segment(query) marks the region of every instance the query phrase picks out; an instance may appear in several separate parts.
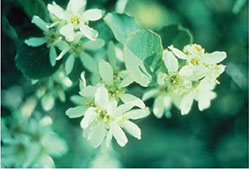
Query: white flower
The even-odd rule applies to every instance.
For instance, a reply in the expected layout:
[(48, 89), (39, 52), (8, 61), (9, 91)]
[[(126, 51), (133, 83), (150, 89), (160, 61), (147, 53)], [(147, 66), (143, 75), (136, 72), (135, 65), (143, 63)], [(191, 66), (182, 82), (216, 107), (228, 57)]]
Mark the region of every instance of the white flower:
[(52, 66), (55, 66), (56, 62), (57, 53), (56, 51), (56, 47), (58, 47), (60, 45), (62, 37), (60, 35), (54, 28), (54, 26), (53, 24), (51, 25), (43, 21), (40, 17), (36, 16), (33, 16), (32, 20), (32, 24), (33, 23), (43, 31), (44, 35), (44, 37), (32, 37), (28, 39), (25, 40), (25, 43), (29, 46), (33, 47), (37, 47), (42, 45), (46, 43), (48, 48), (50, 49), (49, 54), (50, 62)]
[(95, 93), (95, 99), (94, 103), (92, 107), (88, 107), (86, 111), (84, 110), (74, 108), (67, 110), (66, 114), (71, 117), (75, 117), (76, 114), (81, 115), (85, 115), (81, 122), (81, 126), (84, 130), (84, 135), (90, 142), (94, 147), (98, 147), (103, 141), (106, 137), (106, 145), (109, 147), (112, 137), (114, 137), (120, 146), (124, 146), (128, 141), (126, 136), (123, 130), (124, 129), (130, 134), (138, 139), (142, 138), (141, 137), (141, 131), (139, 127), (129, 120), (133, 120), (145, 117), (149, 114), (148, 108), (140, 109), (135, 109), (131, 110), (131, 104), (123, 104), (117, 107), (117, 101), (114, 99), (110, 99), (108, 93), (107, 89), (103, 86), (99, 86)]
[(89, 21), (95, 21), (101, 19), (102, 15), (103, 15), (101, 10), (97, 9), (90, 9), (85, 11), (86, 4), (86, 0), (70, 0), (67, 6), (66, 10), (63, 9), (54, 2), (52, 4), (48, 4), (48, 9), (52, 16), (52, 18), (55, 22), (59, 22), (62, 26), (60, 29), (60, 33), (65, 37), (67, 41), (73, 41), (74, 39), (74, 33), (79, 32), (91, 40), (95, 40), (98, 36), (98, 32), (92, 28), (91, 29), (88, 25)]

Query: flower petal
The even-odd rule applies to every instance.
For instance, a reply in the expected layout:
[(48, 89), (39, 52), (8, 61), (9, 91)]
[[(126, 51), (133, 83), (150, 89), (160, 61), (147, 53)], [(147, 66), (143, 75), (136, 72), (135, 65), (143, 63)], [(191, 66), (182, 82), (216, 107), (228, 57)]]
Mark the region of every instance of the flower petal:
[(97, 88), (96, 86), (88, 86), (84, 88), (78, 93), (82, 96), (88, 98), (94, 98), (95, 96), (95, 95)]
[(109, 148), (112, 138), (112, 134), (111, 130), (110, 130), (107, 135), (106, 142), (106, 146)]
[(102, 10), (98, 9), (90, 9), (88, 10), (83, 13), (82, 19), (84, 20), (95, 21), (101, 19), (101, 18), (103, 14)]
[(48, 31), (49, 27), (47, 23), (40, 18), (40, 17), (35, 15), (35, 17), (34, 15), (31, 22), (33, 23), (42, 30), (44, 31)]
[(178, 69), (178, 61), (176, 57), (174, 56), (172, 52), (166, 50), (164, 53), (164, 63), (166, 67), (169, 72), (176, 72)]
[(143, 109), (135, 109), (128, 112), (124, 114), (125, 117), (129, 119), (133, 119), (134, 120), (146, 117), (150, 114), (149, 110), (147, 107)]
[(72, 42), (74, 39), (74, 29), (73, 31), (74, 27), (73, 24), (67, 24), (63, 26), (62, 26), (60, 30), (60, 33), (65, 37), (67, 41)]
[(45, 111), (48, 111), (52, 109), (54, 105), (54, 98), (50, 93), (46, 93), (42, 98), (41, 102), (42, 106)]
[(188, 77), (192, 76), (193, 72), (193, 66), (191, 65), (185, 65), (187, 66), (183, 66), (180, 70), (179, 75), (182, 76)]
[(125, 134), (118, 124), (114, 122), (110, 122), (109, 124), (110, 128), (111, 131), (113, 136), (114, 136), (117, 141), (117, 142), (121, 147), (125, 146), (126, 143), (127, 145), (128, 140)]
[(176, 48), (175, 49), (172, 45), (168, 47), (178, 58), (186, 60), (187, 59), (187, 55), (183, 53), (183, 52)]
[(107, 107), (107, 111), (110, 116), (112, 116), (116, 113), (117, 105), (118, 104), (116, 100), (115, 99), (109, 102)]
[(149, 99), (157, 95), (158, 91), (157, 89), (153, 89), (146, 91), (143, 95), (142, 100), (144, 101)]
[(77, 105), (86, 105), (84, 104), (85, 102), (85, 98), (78, 95), (74, 95), (70, 97), (71, 102), (72, 102)]
[(27, 39), (24, 41), (26, 45), (27, 44), (29, 46), (35, 47), (40, 46), (46, 43), (46, 39), (42, 38), (30, 38), (28, 39)]
[(110, 84), (112, 83), (113, 79), (113, 70), (111, 65), (107, 62), (103, 60), (102, 60), (100, 61), (99, 62), (99, 72), (102, 79), (105, 83), (109, 85)]
[(123, 103), (133, 105), (131, 106), (136, 106), (140, 108), (144, 108), (145, 106), (144, 102), (142, 100), (135, 96), (130, 94), (122, 94), (120, 97), (123, 102)]
[(202, 59), (202, 61), (208, 64), (216, 64), (224, 60), (227, 56), (225, 52), (221, 52), (217, 51), (209, 54), (206, 54)]
[(86, 0), (70, 0), (67, 6), (66, 10), (72, 12), (74, 14), (78, 14), (80, 13), (85, 9), (87, 2)]
[(57, 55), (55, 47), (50, 47), (50, 51), (49, 55), (50, 59), (50, 62), (52, 66), (55, 66), (56, 62), (56, 59)]
[(141, 131), (139, 127), (134, 123), (128, 120), (124, 122), (123, 125), (126, 131), (133, 136), (140, 140), (141, 138)]
[(84, 117), (81, 121), (81, 127), (84, 129), (86, 129), (93, 121), (96, 117), (95, 109), (92, 107), (90, 107), (90, 109), (89, 107), (85, 113)]
[(159, 96), (155, 99), (154, 104), (153, 111), (154, 115), (158, 118), (161, 118), (163, 116), (164, 110), (164, 101), (163, 103), (164, 99), (164, 96)]
[(192, 107), (193, 99), (193, 94), (191, 93), (189, 94), (184, 96), (182, 99), (180, 104), (181, 114), (184, 115), (188, 114)]
[(94, 148), (96, 148), (102, 144), (100, 143), (102, 143), (106, 133), (105, 125), (102, 123), (98, 123), (95, 127), (92, 132), (89, 140), (91, 144)]
[(49, 12), (54, 15), (59, 19), (63, 20), (67, 18), (66, 17), (64, 10), (58, 5), (54, 2), (52, 4), (48, 4), (48, 6), (47, 7)]
[(82, 24), (83, 25), (79, 25), (81, 26), (79, 27), (82, 34), (87, 37), (87, 38), (91, 40), (95, 40), (98, 36), (98, 32), (92, 28), (89, 27), (89, 26)]
[(103, 86), (99, 86), (101, 87), (98, 87), (96, 92), (95, 95), (95, 103), (102, 108), (107, 108), (109, 102), (109, 98), (107, 89)]
[(83, 116), (87, 108), (84, 106), (76, 106), (78, 107), (70, 108), (66, 111), (66, 115), (70, 118), (77, 118)]
[(73, 69), (75, 60), (75, 56), (74, 55), (70, 55), (67, 59), (65, 63), (65, 66), (66, 74), (69, 75)]
[(84, 48), (88, 50), (96, 50), (101, 48), (105, 45), (105, 41), (102, 39), (96, 39), (93, 41), (88, 41), (84, 43)]
[(98, 62), (93, 58), (91, 56), (84, 52), (82, 52), (80, 56), (80, 59), (84, 67), (89, 71), (93, 73), (99, 73), (98, 68)]

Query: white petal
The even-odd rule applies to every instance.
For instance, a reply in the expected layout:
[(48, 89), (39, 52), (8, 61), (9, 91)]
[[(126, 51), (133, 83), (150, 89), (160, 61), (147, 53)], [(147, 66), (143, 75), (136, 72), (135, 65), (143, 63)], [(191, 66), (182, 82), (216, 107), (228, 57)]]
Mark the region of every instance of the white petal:
[(124, 76), (119, 86), (121, 88), (126, 87), (133, 83), (134, 81), (132, 77), (131, 76), (130, 77), (128, 73), (126, 76)]
[(76, 106), (78, 107), (70, 108), (66, 111), (66, 115), (70, 118), (77, 118), (83, 116), (86, 110), (86, 107), (84, 106)]
[(134, 120), (146, 117), (150, 114), (149, 110), (147, 107), (143, 109), (135, 109), (130, 111), (123, 115), (129, 119), (133, 119)]
[(122, 94), (120, 97), (123, 102), (123, 103), (133, 105), (131, 106), (136, 106), (140, 108), (144, 108), (145, 106), (144, 102), (140, 99), (133, 95), (129, 94)]
[(121, 104), (123, 105), (119, 105), (116, 110), (117, 115), (118, 114), (122, 114), (125, 113), (130, 110), (133, 106), (130, 104)]
[(67, 59), (65, 63), (65, 68), (67, 76), (68, 75), (72, 72), (74, 65), (75, 60), (75, 56), (74, 55), (70, 55)]
[(43, 45), (45, 42), (46, 44), (46, 39), (42, 38), (30, 38), (25, 40), (25, 44), (27, 44), (29, 46), (35, 47)]
[(183, 53), (183, 52), (176, 48), (175, 49), (172, 45), (168, 47), (178, 58), (186, 60), (184, 59), (187, 59), (187, 55)]
[(33, 16), (31, 23), (32, 22), (33, 23), (42, 30), (44, 31), (48, 31), (49, 26), (48, 25), (47, 23), (43, 21), (40, 17), (36, 16)]
[(112, 134), (111, 130), (109, 130), (106, 140), (106, 146), (109, 148), (111, 140), (112, 140)]
[(56, 58), (56, 60), (60, 60), (70, 49), (71, 48), (68, 47), (64, 48), (61, 52)]
[(57, 55), (55, 47), (50, 47), (50, 51), (49, 55), (50, 59), (50, 62), (52, 66), (55, 66), (56, 62), (56, 59)]
[(85, 113), (84, 117), (81, 121), (81, 127), (84, 129), (86, 129), (93, 121), (96, 117), (95, 109), (92, 107), (90, 107)]
[(211, 100), (215, 98), (216, 97), (216, 93), (212, 91), (206, 91), (208, 92), (203, 92), (199, 94), (197, 101), (198, 101), (198, 107), (200, 111), (204, 111), (202, 110), (206, 109), (210, 107), (210, 104)]
[(96, 92), (95, 95), (95, 103), (102, 108), (107, 108), (109, 102), (109, 98), (107, 89), (103, 86), (99, 86), (101, 87), (98, 87)]
[(112, 83), (113, 79), (113, 70), (111, 65), (107, 62), (103, 60), (102, 60), (100, 61), (99, 62), (99, 72), (102, 79), (105, 83), (109, 85), (110, 84)]
[(88, 86), (84, 88), (78, 93), (82, 96), (88, 98), (94, 98), (95, 96), (95, 92), (96, 94), (97, 87), (93, 86)]
[(98, 32), (92, 28), (89, 27), (89, 26), (82, 24), (83, 25), (79, 25), (81, 26), (79, 27), (82, 34), (87, 37), (87, 38), (91, 40), (95, 40), (98, 36)]
[(163, 102), (165, 109), (168, 108), (170, 108), (171, 104), (172, 100), (171, 102), (171, 97), (169, 96), (165, 96), (163, 100)]
[(98, 9), (90, 9), (86, 11), (83, 13), (82, 19), (85, 20), (95, 21), (101, 19), (101, 18), (103, 14), (102, 10)]
[(94, 148), (96, 148), (102, 144), (100, 143), (102, 143), (106, 133), (105, 125), (102, 123), (98, 123), (93, 130), (93, 132), (92, 132), (89, 140), (91, 144)]
[(169, 51), (165, 51), (164, 54), (164, 63), (166, 67), (169, 72), (176, 72), (178, 69), (178, 62), (177, 58), (173, 55), (173, 53)]
[(179, 75), (182, 76), (188, 77), (192, 76), (193, 72), (193, 66), (191, 65), (185, 65), (187, 66), (183, 66), (180, 70)]
[(114, 122), (111, 122), (110, 125), (110, 129), (112, 133), (112, 134), (115, 138), (116, 139), (118, 144), (123, 147), (128, 141), (126, 136), (122, 129), (119, 127), (119, 125)]
[(133, 136), (140, 140), (141, 138), (141, 131), (139, 127), (134, 123), (128, 120), (124, 122), (123, 125), (126, 131)]
[(75, 14), (79, 14), (80, 13), (84, 10), (86, 6), (87, 0), (70, 0), (67, 6), (67, 9), (66, 10), (71, 12)]
[(53, 96), (49, 93), (46, 93), (42, 98), (41, 102), (42, 106), (45, 111), (48, 111), (52, 109), (54, 105), (54, 100)]
[(143, 95), (142, 100), (144, 101), (149, 99), (157, 95), (158, 91), (157, 89), (153, 89), (146, 91)]
[(57, 5), (54, 1), (52, 5), (50, 4), (49, 3), (47, 7), (49, 12), (54, 15), (58, 18), (63, 20), (67, 18), (66, 17), (64, 10), (58, 5)]
[(116, 113), (117, 105), (117, 101), (115, 100), (113, 100), (109, 102), (107, 108), (108, 113), (111, 117), (112, 116)]
[(221, 52), (218, 51), (208, 54), (205, 55), (203, 59), (202, 57), (202, 61), (208, 64), (216, 64), (222, 61), (227, 57), (225, 52)]
[(158, 118), (161, 118), (163, 116), (164, 110), (164, 101), (163, 103), (164, 99), (164, 96), (159, 96), (155, 99), (154, 104), (153, 111), (154, 115)]
[(193, 99), (193, 94), (191, 93), (189, 94), (184, 96), (181, 101), (180, 106), (181, 110), (181, 114), (184, 115), (188, 114), (192, 107)]
[(90, 50), (96, 50), (101, 48), (105, 45), (105, 41), (102, 39), (97, 39), (93, 41), (88, 41), (84, 43), (84, 48)]
[(73, 24), (69, 24), (62, 26), (60, 30), (60, 33), (65, 37), (67, 41), (72, 42), (74, 39), (74, 33), (73, 26), (74, 28)]

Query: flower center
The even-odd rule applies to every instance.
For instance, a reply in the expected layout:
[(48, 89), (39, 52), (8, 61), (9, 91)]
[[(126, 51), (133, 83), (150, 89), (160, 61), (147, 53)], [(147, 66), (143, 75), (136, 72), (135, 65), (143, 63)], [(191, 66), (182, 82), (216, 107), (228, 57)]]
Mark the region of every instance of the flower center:
[(78, 16), (74, 16), (72, 17), (71, 17), (69, 21), (70, 23), (75, 25), (79, 25), (81, 20), (80, 19)]
[(202, 49), (203, 48), (199, 45), (194, 45), (194, 47), (197, 51), (201, 51)]
[(99, 108), (101, 107), (96, 107), (95, 111), (99, 114), (99, 118), (105, 123), (113, 119), (112, 118), (109, 114), (108, 116), (108, 113), (106, 109)]
[(84, 49), (82, 44), (80, 42), (78, 43), (73, 43), (71, 46), (71, 52), (77, 55), (79, 55), (83, 50)]
[(193, 58), (192, 57), (191, 62), (194, 66), (198, 66), (200, 64), (200, 60), (197, 58)]
[(56, 44), (54, 43), (57, 43), (60, 39), (60, 37), (56, 34), (54, 29), (49, 30), (51, 31), (45, 33), (45, 39), (47, 40), (47, 44), (48, 46), (52, 46)]

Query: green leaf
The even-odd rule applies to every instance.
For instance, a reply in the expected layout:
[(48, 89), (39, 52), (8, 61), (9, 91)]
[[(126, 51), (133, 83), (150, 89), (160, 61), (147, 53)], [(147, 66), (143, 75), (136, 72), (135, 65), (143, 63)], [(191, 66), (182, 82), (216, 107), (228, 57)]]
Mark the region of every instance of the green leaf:
[(116, 39), (118, 41), (122, 43), (125, 43), (130, 33), (134, 32), (140, 29), (140, 27), (136, 22), (134, 18), (129, 16), (125, 14), (109, 13), (105, 16), (104, 20), (105, 22), (112, 31), (113, 32)]
[(36, 15), (43, 19), (43, 20), (48, 21), (49, 17), (48, 18), (48, 13), (46, 5), (43, 0), (17, 0), (16, 2), (31, 19), (34, 16), (32, 15)]
[(124, 50), (124, 59), (126, 67), (127, 68), (130, 75), (133, 79), (133, 80), (141, 85), (146, 87), (151, 82), (154, 77), (152, 76), (156, 76), (155, 73), (159, 67), (159, 63), (161, 63), (162, 53), (163, 55), (163, 50), (160, 37), (155, 33), (151, 31), (141, 30), (140, 30), (136, 32), (132, 34), (131, 34), (126, 42)]
[(49, 54), (49, 47), (48, 49), (45, 45), (38, 47), (28, 47), (25, 43), (21, 44), (17, 52), (16, 58), (15, 59), (16, 65), (28, 79), (41, 79), (49, 76), (53, 74), (58, 68), (61, 63), (61, 61), (57, 62), (56, 66), (52, 67), (50, 63)]
[(186, 29), (179, 25), (174, 24), (172, 25), (166, 26), (162, 28), (159, 32), (160, 37), (161, 36), (163, 43), (163, 47), (166, 48), (171, 45), (172, 45), (177, 48), (181, 50), (182, 50), (184, 46), (192, 43), (193, 41), (193, 39), (192, 35), (188, 29)]
[(67, 75), (71, 73), (73, 69), (75, 60), (75, 56), (74, 55), (70, 55), (67, 59), (65, 63), (65, 67), (66, 73)]

